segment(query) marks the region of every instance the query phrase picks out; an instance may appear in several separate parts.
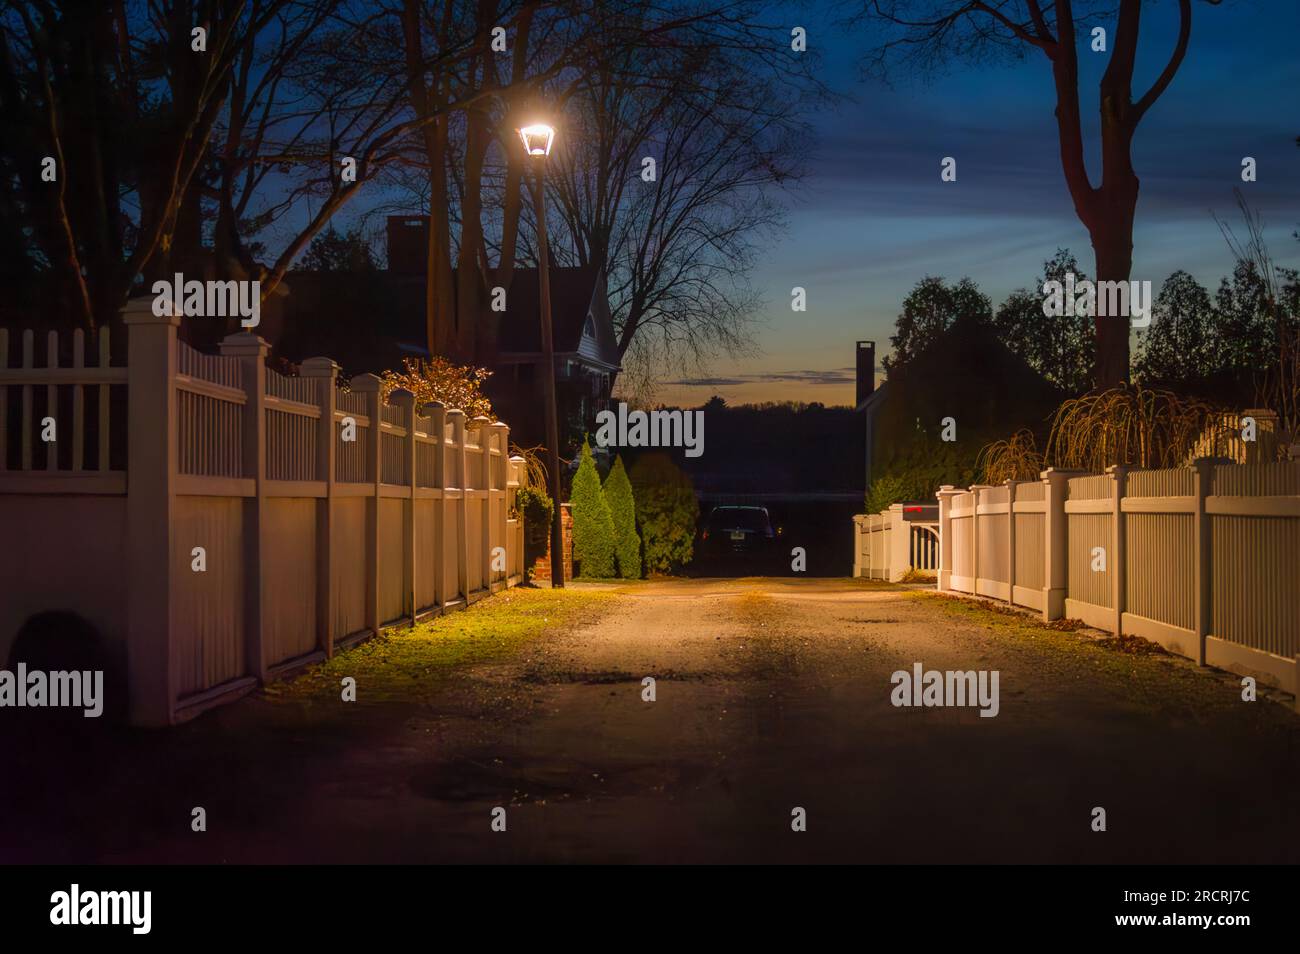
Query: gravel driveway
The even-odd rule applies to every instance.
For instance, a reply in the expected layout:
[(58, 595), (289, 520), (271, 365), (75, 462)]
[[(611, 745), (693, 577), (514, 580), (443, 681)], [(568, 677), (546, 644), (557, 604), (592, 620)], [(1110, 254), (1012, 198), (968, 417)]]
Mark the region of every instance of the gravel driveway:
[[(119, 817), (119, 837), (102, 838), (95, 860), (510, 861), (1299, 862), (1300, 722), (1285, 699), (1242, 702), (1239, 680), (1134, 643), (1116, 644), (915, 589), (845, 580), (738, 579), (651, 582), (615, 587), (599, 621), (533, 639), (507, 658), (470, 666), (440, 689), (435, 705), (381, 707), (344, 734), (286, 734), (250, 763), (197, 758), (183, 774), (189, 787), (220, 786), (223, 795), (210, 797), (208, 832), (194, 836), (183, 823), (149, 830)], [(990, 719), (973, 707), (896, 707), (890, 675), (917, 663), (927, 670), (998, 671), (999, 711)], [(206, 735), (257, 732), (261, 701), (214, 720)], [(490, 830), (494, 807), (505, 808), (506, 832)], [(1096, 807), (1106, 809), (1106, 831), (1091, 830)], [(804, 809), (807, 831), (792, 831), (794, 809)], [(655, 678), (655, 702), (642, 700), (646, 676)]]

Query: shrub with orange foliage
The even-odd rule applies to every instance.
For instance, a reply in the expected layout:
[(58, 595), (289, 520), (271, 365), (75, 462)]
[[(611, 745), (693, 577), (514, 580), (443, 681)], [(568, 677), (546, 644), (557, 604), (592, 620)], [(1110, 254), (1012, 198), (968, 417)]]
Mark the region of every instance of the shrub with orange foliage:
[(417, 409), (427, 402), (439, 401), (449, 409), (461, 409), (470, 421), (479, 416), (484, 416), (495, 422), (497, 418), (490, 401), (482, 392), (482, 385), (493, 372), (483, 368), (457, 365), (441, 357), (429, 359), (403, 359), (403, 371), (387, 370), (381, 376), (381, 396), (386, 403), (391, 392), (397, 389), (406, 389), (414, 394)]

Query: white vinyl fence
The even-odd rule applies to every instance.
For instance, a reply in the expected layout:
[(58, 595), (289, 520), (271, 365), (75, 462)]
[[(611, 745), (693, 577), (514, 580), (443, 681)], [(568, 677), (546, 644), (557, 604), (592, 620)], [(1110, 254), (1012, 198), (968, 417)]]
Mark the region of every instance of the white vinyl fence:
[(1140, 636), (1202, 663), (1249, 675), (1296, 693), (1300, 629), (1300, 461), (1238, 465), (1199, 460), (1193, 467), (1137, 471), (1115, 466), (1100, 476), (1049, 470), (1038, 480), (940, 490), (940, 590), (989, 596), (1040, 611), (1046, 620), (1070, 617), (1106, 631)]
[(910, 570), (936, 575), (939, 568), (939, 535), (937, 521), (909, 521), (904, 518), (904, 505), (895, 504), (878, 514), (863, 514), (854, 516), (854, 576), (896, 582), (904, 578)]
[[(398, 390), (383, 404), (378, 377), (362, 374), (344, 391), (337, 386), (338, 366), (327, 357), (305, 361), (297, 378), (266, 368), (267, 343), (247, 332), (226, 337), (219, 355), (201, 355), (177, 339), (178, 317), (155, 317), (150, 298), (127, 305), (127, 366), (110, 367), (107, 332), (99, 334), (97, 363), (87, 367), (84, 334), (74, 334), (71, 367), (60, 366), (57, 336), (48, 334), (45, 366), (36, 367), (32, 332), (22, 335), (21, 365), (11, 368), (7, 337), (0, 331), (0, 522), (6, 537), (0, 552), (0, 662), (7, 657), (15, 635), (33, 616), (67, 610), (83, 616), (122, 659), (132, 722), (170, 725), (315, 661), (387, 625), (462, 606), (522, 579), (523, 526), (510, 516), (523, 462), (508, 455), (508, 427), (433, 403), (417, 408), (410, 392)], [(42, 440), (52, 421), (54, 440)]]

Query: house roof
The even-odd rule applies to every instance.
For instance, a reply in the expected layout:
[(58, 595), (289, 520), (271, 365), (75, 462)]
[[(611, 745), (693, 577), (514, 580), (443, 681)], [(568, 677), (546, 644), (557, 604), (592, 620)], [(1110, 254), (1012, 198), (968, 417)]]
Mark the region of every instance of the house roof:
[(875, 411), (884, 399), (888, 385), (888, 380), (879, 385), (865, 398), (857, 404), (855, 410), (859, 412), (866, 410)]
[(886, 391), (884, 397), (874, 397), (863, 402), (869, 411), (887, 408), (884, 416), (900, 418), (896, 423), (901, 429), (909, 425), (902, 418), (936, 419), (949, 415), (962, 418), (968, 433), (991, 428), (1006, 429), (1038, 422), (1058, 404), (1062, 394), (1019, 355), (1005, 345), (987, 323), (962, 316), (906, 364), (890, 368), (887, 381), (877, 392)]
[[(589, 314), (593, 319), (594, 356), (614, 367), (618, 367), (618, 354), (607, 305), (600, 300), (606, 294), (603, 272), (593, 267), (571, 267), (550, 269), (550, 290), (553, 349), (558, 353), (574, 353), (582, 350), (584, 329)], [(540, 299), (538, 270), (515, 268), (507, 296), (507, 307), (501, 318), (499, 349), (502, 353), (537, 353), (541, 352), (540, 319)]]
[[(282, 309), (289, 315), (282, 332), (272, 332), (277, 349), (299, 358), (319, 353), (334, 355), (351, 370), (394, 366), (402, 355), (425, 354), (425, 278), (380, 270), (359, 276), (349, 273), (291, 272), (284, 283), (288, 294)], [(551, 268), (550, 278), (553, 348), (557, 354), (581, 354), (614, 368), (619, 367), (618, 350), (606, 300), (603, 272), (591, 267)], [(535, 268), (515, 268), (501, 318), (498, 352), (503, 355), (535, 355), (540, 353), (538, 272)], [(592, 315), (594, 337), (583, 341), (587, 315)]]

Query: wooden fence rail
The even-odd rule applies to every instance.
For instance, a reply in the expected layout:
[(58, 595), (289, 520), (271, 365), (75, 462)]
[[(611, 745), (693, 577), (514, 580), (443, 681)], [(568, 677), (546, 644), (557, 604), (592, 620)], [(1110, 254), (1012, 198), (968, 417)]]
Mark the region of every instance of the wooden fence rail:
[[(153, 315), (151, 299), (127, 305), (127, 366), (110, 367), (107, 331), (98, 336), (98, 365), (86, 367), (84, 334), (74, 333), (72, 367), (59, 367), (57, 336), (49, 333), (45, 366), (36, 366), (33, 333), (22, 335), (21, 365), (10, 369), (9, 336), (0, 330), (0, 521), (12, 534), (0, 556), (0, 657), (24, 625), (42, 612), (71, 611), (87, 619), (122, 660), (131, 718), (139, 724), (172, 724), (316, 661), (390, 624), (459, 608), (522, 579), (523, 528), (512, 514), (523, 461), (509, 456), (509, 427), (434, 403), (417, 408), (410, 392), (398, 390), (383, 402), (378, 377), (361, 375), (341, 390), (336, 363), (327, 358), (308, 359), (294, 378), (266, 368), (267, 343), (248, 332), (226, 337), (218, 355), (203, 355), (177, 339), (178, 317)], [(126, 390), (125, 468), (110, 466), (110, 389)], [(87, 427), (86, 391), (92, 392), (97, 425)], [(43, 439), (43, 422), (55, 424), (54, 439)], [(16, 415), (21, 423), (12, 442), (8, 424)]]

